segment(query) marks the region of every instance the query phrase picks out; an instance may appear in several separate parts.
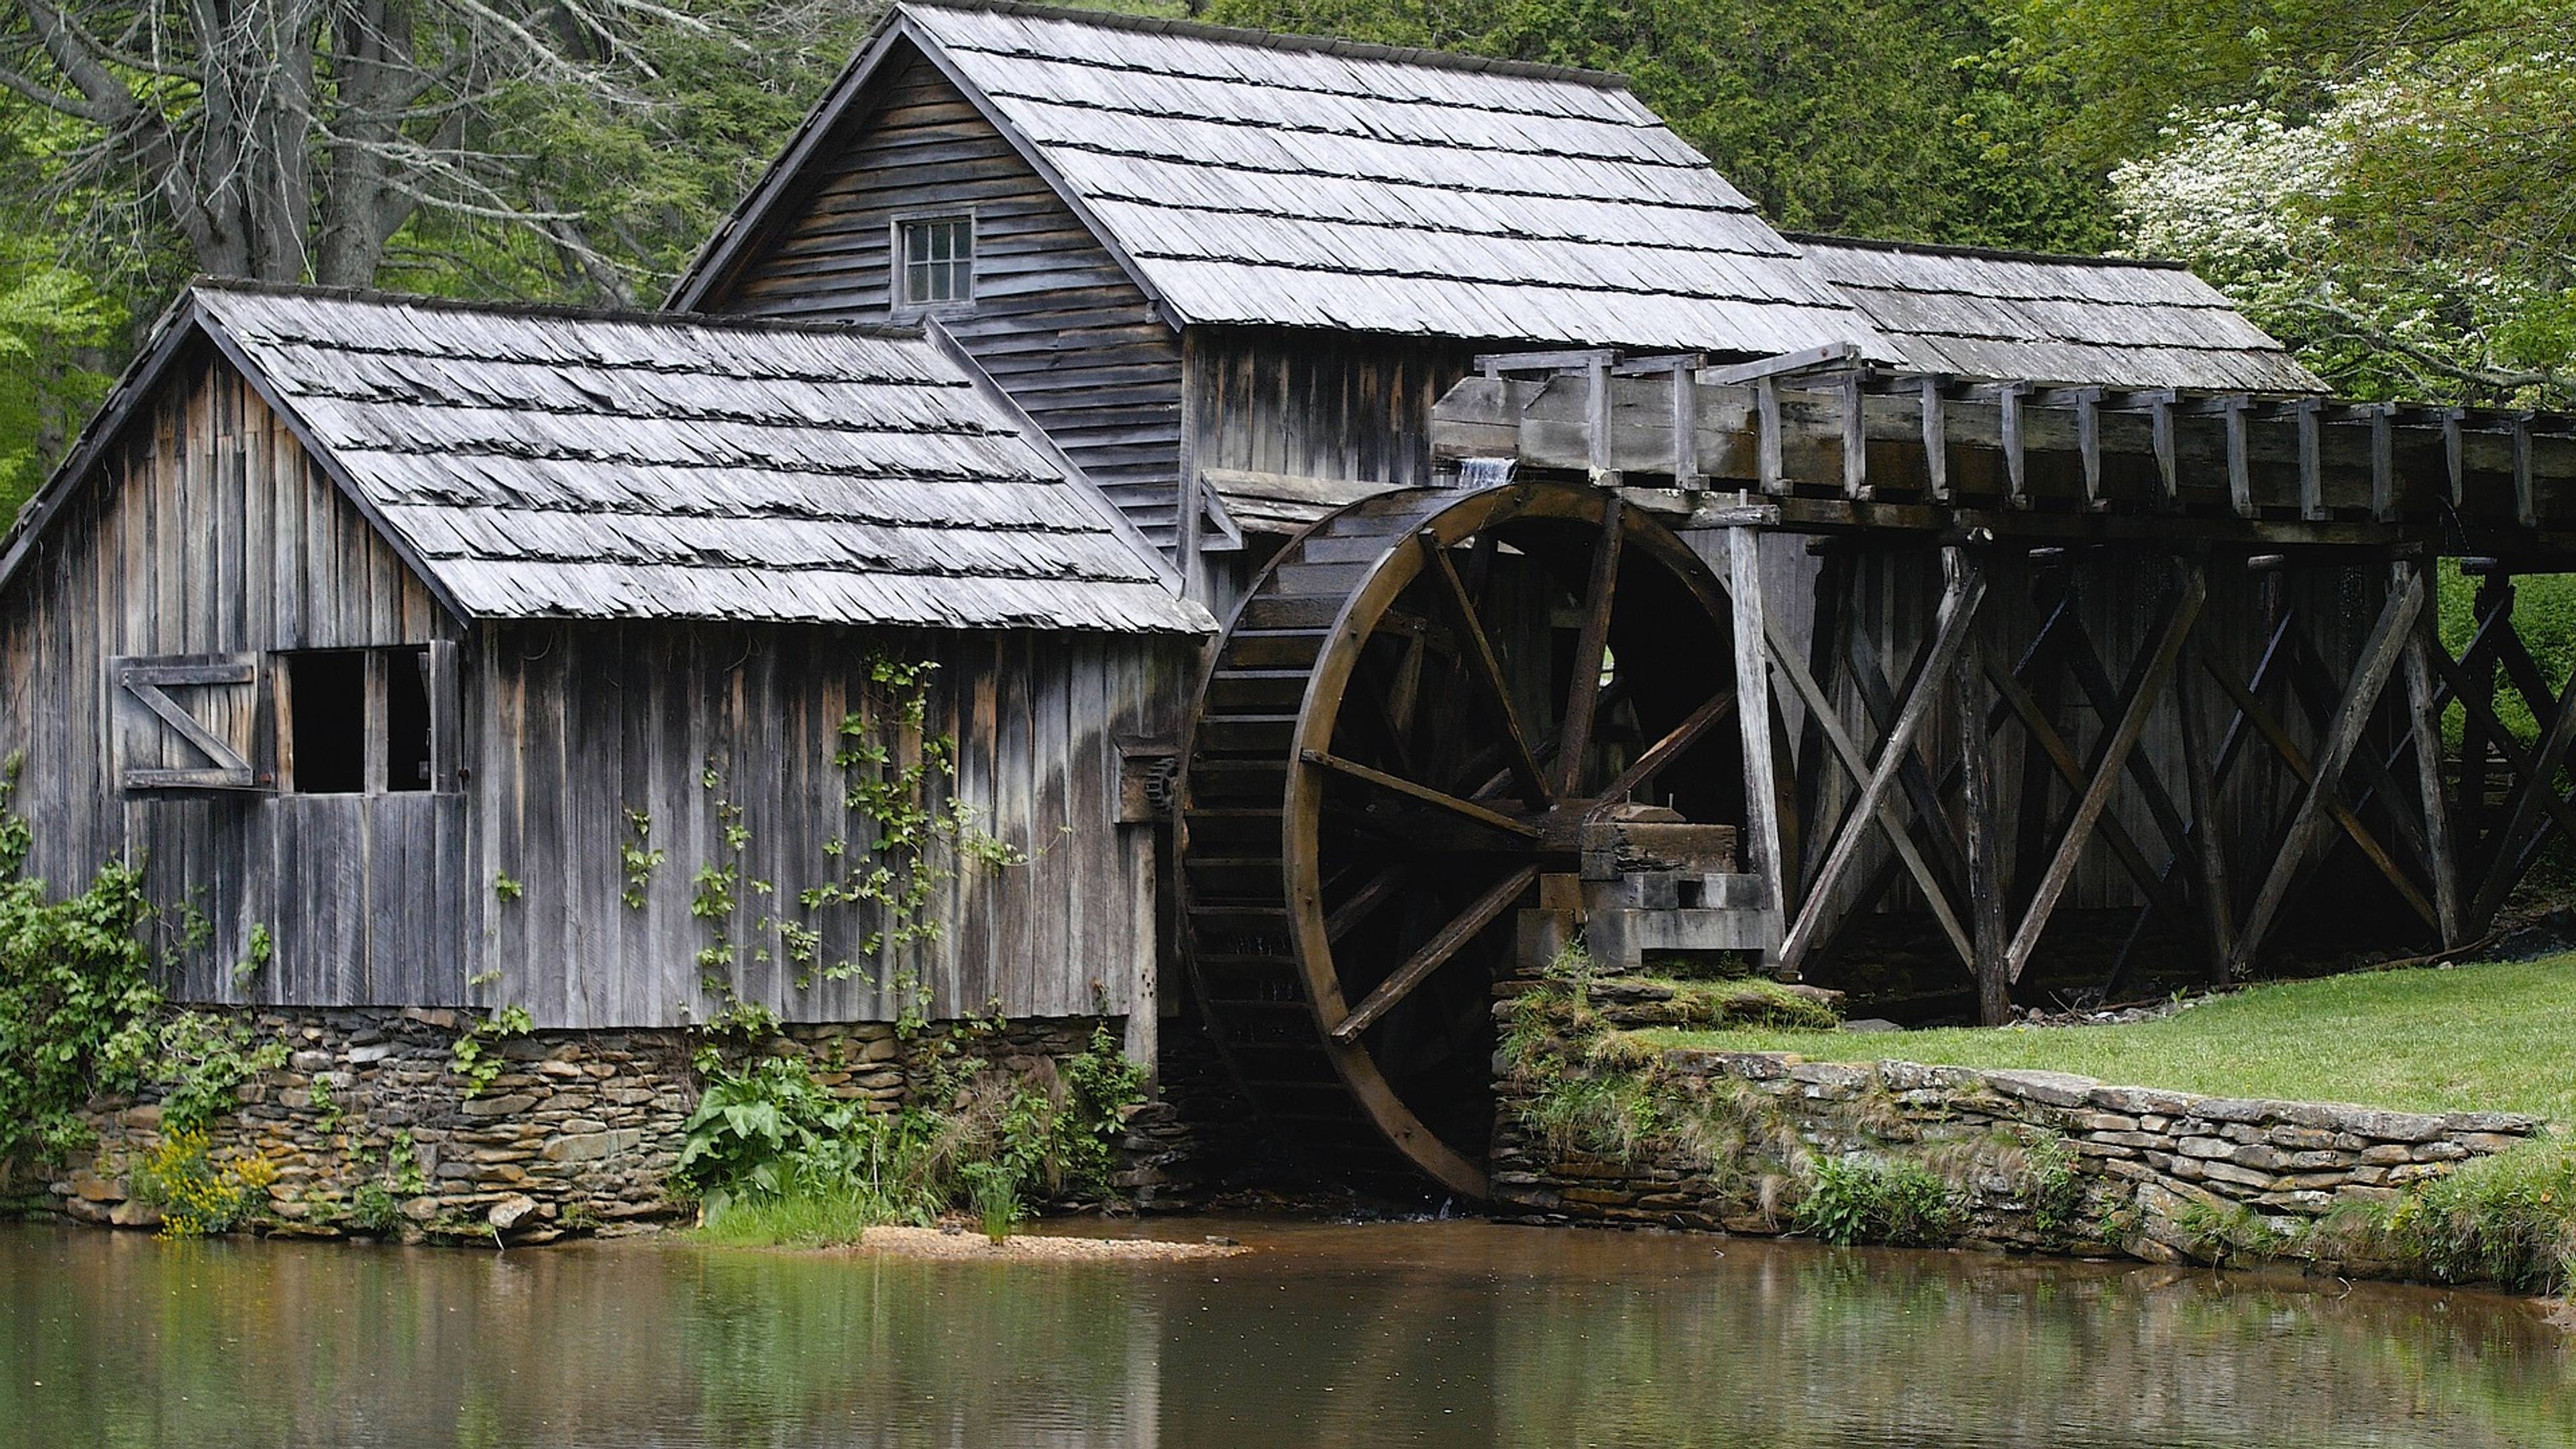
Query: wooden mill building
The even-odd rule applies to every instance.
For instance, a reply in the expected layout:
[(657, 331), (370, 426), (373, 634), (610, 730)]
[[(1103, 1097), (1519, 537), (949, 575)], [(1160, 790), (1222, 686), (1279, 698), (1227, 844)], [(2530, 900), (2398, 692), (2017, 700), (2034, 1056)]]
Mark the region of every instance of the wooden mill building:
[[(1290, 1132), (1479, 1194), (1493, 973), (1569, 930), (1623, 953), (1730, 950), (1830, 976), (1837, 946), (1893, 920), (1960, 1011), (2159, 967), (2241, 973), (2308, 900), (2396, 940), (2466, 944), (2576, 809), (2557, 787), (2576, 717), (2511, 631), (2510, 574), (2569, 562), (2576, 450), (2565, 418), (2345, 403), (2181, 267), (1785, 235), (1609, 75), (1021, 4), (903, 0), (653, 315), (613, 315), (205, 284), (189, 293), (0, 553), (0, 751), (21, 750), (47, 875), (68, 881), (117, 852), (148, 860), (156, 897), (209, 923), (178, 984), (194, 1000), (526, 1006), (544, 1026), (683, 1025), (743, 999), (804, 1020), (886, 1018), (912, 980), (944, 1011), (1126, 1016), (1140, 1051), (1184, 970), (1239, 1081)], [(944, 935), (866, 959), (867, 911), (803, 906), (851, 842), (844, 721), (883, 717), (885, 658), (938, 663), (922, 738), (957, 740), (955, 798), (1029, 862), (942, 884)], [(2486, 559), (2476, 642), (2456, 657), (2432, 639), (2432, 561)], [(799, 988), (779, 956), (808, 929), (846, 977)], [(2455, 704), (2469, 719), (2460, 765), (2445, 765), (2437, 720)], [(2499, 687), (2546, 723), (2534, 742), (2498, 722)], [(236, 979), (257, 927), (274, 958)]]

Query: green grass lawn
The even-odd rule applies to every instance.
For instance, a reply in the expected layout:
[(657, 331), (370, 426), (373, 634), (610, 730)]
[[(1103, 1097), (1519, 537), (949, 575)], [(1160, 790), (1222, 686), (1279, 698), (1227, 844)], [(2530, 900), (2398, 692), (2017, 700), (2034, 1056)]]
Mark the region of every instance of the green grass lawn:
[(1996, 1068), (2030, 1068), (2071, 1072), (2113, 1083), (2220, 1095), (2334, 1101), (2408, 1110), (2486, 1109), (2528, 1112), (2576, 1126), (2576, 955), (2537, 961), (2358, 974), (2252, 988), (2149, 1023), (2073, 1028), (1948, 1029), (1876, 1034), (1749, 1028), (1709, 1031), (1658, 1029), (1639, 1034), (1652, 1043), (1734, 1050), (1789, 1051), (1817, 1060), (1860, 1061), (1887, 1059)]

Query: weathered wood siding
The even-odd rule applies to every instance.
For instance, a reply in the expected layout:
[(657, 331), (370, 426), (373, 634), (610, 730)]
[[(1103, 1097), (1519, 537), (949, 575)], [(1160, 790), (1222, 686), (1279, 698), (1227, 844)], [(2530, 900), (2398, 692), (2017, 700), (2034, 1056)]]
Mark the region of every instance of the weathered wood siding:
[[(1428, 429), (1432, 404), (1473, 368), (1474, 344), (1444, 339), (1410, 339), (1271, 328), (1191, 328), (1186, 335), (1185, 468), (1193, 477), (1202, 469), (1219, 468), (1417, 486), (1433, 481)], [(1218, 618), (1225, 618), (1269, 550), (1259, 545), (1237, 554), (1206, 554), (1207, 598)]]
[[(700, 990), (702, 969), (729, 981), (733, 992), (793, 1020), (890, 1019), (904, 1006), (896, 986), (907, 976), (928, 990), (934, 1015), (980, 1012), (991, 1002), (1013, 1017), (1126, 1012), (1135, 980), (1152, 980), (1154, 852), (1151, 826), (1117, 824), (1120, 736), (1160, 732), (1192, 641), (1059, 633), (874, 634), (837, 628), (575, 624), (495, 625), (481, 654), (480, 692), (492, 711), (476, 774), (477, 829), (491, 862), (474, 896), (493, 1002), (526, 1005), (543, 1024), (594, 1026), (688, 1023), (722, 1009), (723, 995)], [(823, 932), (822, 963), (851, 958), (871, 916), (851, 905), (804, 911), (798, 894), (861, 862), (861, 818), (843, 805), (842, 720), (870, 708), (868, 660), (877, 653), (938, 662), (928, 729), (958, 741), (957, 791), (991, 832), (1031, 857), (1020, 867), (965, 869), (930, 910), (949, 923), (941, 939), (801, 990), (764, 916), (802, 921)], [(700, 867), (737, 870), (736, 911), (725, 923), (735, 959), (702, 968), (699, 953), (715, 944), (717, 920), (692, 913)], [(666, 852), (634, 907), (623, 901), (622, 843)], [(487, 885), (495, 871), (523, 884), (524, 896), (503, 903)], [(741, 807), (739, 855), (725, 842), (726, 805)], [(853, 847), (836, 863), (824, 846), (845, 837)], [(649, 837), (635, 834), (629, 810), (649, 816)]]
[(1151, 539), (1169, 550), (1176, 538), (1181, 399), (1181, 342), (1113, 257), (1005, 139), (935, 68), (917, 57), (882, 74), (874, 106), (855, 106), (837, 157), (816, 167), (812, 190), (704, 304), (706, 310), (800, 319), (894, 320), (891, 249), (894, 217), (971, 208), (976, 236), (973, 306), (937, 313), (942, 324)]
[[(77, 889), (102, 861), (124, 855), (145, 863), (148, 888), (170, 920), (162, 945), (177, 962), (168, 987), (181, 1000), (318, 1004), (451, 1003), (463, 1000), (464, 799), (456, 794), (281, 796), (263, 791), (122, 792), (115, 777), (116, 731), (132, 723), (107, 664), (118, 656), (251, 655), (262, 670), (257, 685), (178, 696), (219, 733), (253, 741), (259, 767), (274, 768), (273, 650), (419, 645), (456, 636), (456, 626), (237, 372), (204, 356), (176, 368), (92, 482), (72, 497), (26, 568), (0, 597), (0, 755), (25, 752), (17, 809), (36, 824), (35, 871), (62, 890)], [(269, 928), (275, 957), (243, 987), (233, 979), (256, 924)], [(183, 950), (180, 917), (192, 905), (212, 931), (203, 947)]]

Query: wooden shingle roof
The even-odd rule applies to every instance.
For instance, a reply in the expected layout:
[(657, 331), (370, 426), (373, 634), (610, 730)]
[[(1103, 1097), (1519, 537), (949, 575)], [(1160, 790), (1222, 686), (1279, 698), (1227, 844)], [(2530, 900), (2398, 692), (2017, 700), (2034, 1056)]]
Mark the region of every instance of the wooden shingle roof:
[(1798, 235), (1807, 257), (1870, 316), (1912, 369), (1970, 377), (2133, 388), (2175, 388), (2272, 393), (2320, 393), (2325, 386), (2214, 288), (2177, 263), (2108, 258), (2079, 258)]
[(1014, 3), (905, 2), (674, 295), (689, 306), (717, 282), (894, 44), (918, 45), (1040, 169), (1176, 323), (1283, 325), (1393, 334), (1769, 355), (1845, 339), (1894, 361), (1869, 324), (1718, 173), (1612, 76)]
[[(453, 608), (478, 618), (699, 619), (943, 627), (1199, 632), (1213, 627), (1203, 609), (1180, 599), (1159, 554), (960, 356), (921, 332), (465, 304), (307, 289), (198, 283), (164, 327), (198, 326), (262, 390), (356, 503)], [(79, 451), (48, 491), (78, 484)]]

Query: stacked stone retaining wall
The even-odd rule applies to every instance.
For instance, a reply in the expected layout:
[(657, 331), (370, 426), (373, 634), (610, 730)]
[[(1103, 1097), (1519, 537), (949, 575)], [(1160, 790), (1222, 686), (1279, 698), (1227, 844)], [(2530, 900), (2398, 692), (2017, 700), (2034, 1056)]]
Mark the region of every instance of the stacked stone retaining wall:
[[(452, 1063), (453, 1044), (474, 1019), (446, 1009), (343, 1009), (245, 1012), (261, 1039), (285, 1042), (289, 1059), (238, 1089), (239, 1106), (208, 1127), (208, 1159), (217, 1165), (256, 1155), (271, 1166), (269, 1231), (326, 1237), (368, 1231), (352, 1214), (363, 1191), (393, 1192), (402, 1235), (545, 1243), (573, 1231), (617, 1232), (694, 1215), (669, 1178), (700, 1090), (691, 1055), (706, 1039), (688, 1030), (542, 1031), (499, 1041), (503, 1072), (474, 1094)], [(160, 1213), (134, 1194), (133, 1169), (162, 1140), (163, 1108), (153, 1099), (98, 1098), (86, 1115), (97, 1141), (49, 1176), (43, 1194), (51, 1207), (82, 1222), (156, 1227)], [(938, 1024), (908, 1042), (885, 1023), (785, 1027), (763, 1050), (802, 1056), (824, 1089), (894, 1111), (924, 1085), (930, 1051), (949, 1028)], [(1123, 1192), (1149, 1205), (1182, 1192), (1190, 1170), (1191, 1125), (1160, 1103), (1139, 1112), (1117, 1178)], [(973, 1042), (974, 1054), (1019, 1072), (1084, 1051), (1098, 1022), (1081, 1018), (1014, 1022)]]
[[(1648, 1073), (1668, 1107), (1724, 1096), (1738, 1120), (1749, 1102), (1795, 1156), (1928, 1166), (1955, 1186), (1964, 1242), (2040, 1250), (2115, 1251), (2158, 1262), (2210, 1256), (2209, 1211), (2270, 1219), (2288, 1256), (2318, 1257), (2335, 1239), (2300, 1231), (2343, 1206), (2392, 1203), (2406, 1186), (2525, 1142), (2543, 1129), (2538, 1118), (2498, 1112), (2405, 1113), (2326, 1103), (2229, 1098), (2111, 1085), (2069, 1074), (1880, 1062), (1868, 1065), (1809, 1062), (1788, 1054), (1664, 1051)], [(1624, 1157), (1553, 1142), (1530, 1125), (1540, 1085), (1506, 1076), (1498, 1105), (1495, 1186), (1508, 1214), (1527, 1220), (1781, 1233), (1792, 1225), (1783, 1194), (1760, 1183), (1763, 1163), (1711, 1159), (1707, 1136), (1653, 1135)], [(2047, 1141), (2086, 1199), (2080, 1224), (2042, 1222), (2029, 1143)]]

